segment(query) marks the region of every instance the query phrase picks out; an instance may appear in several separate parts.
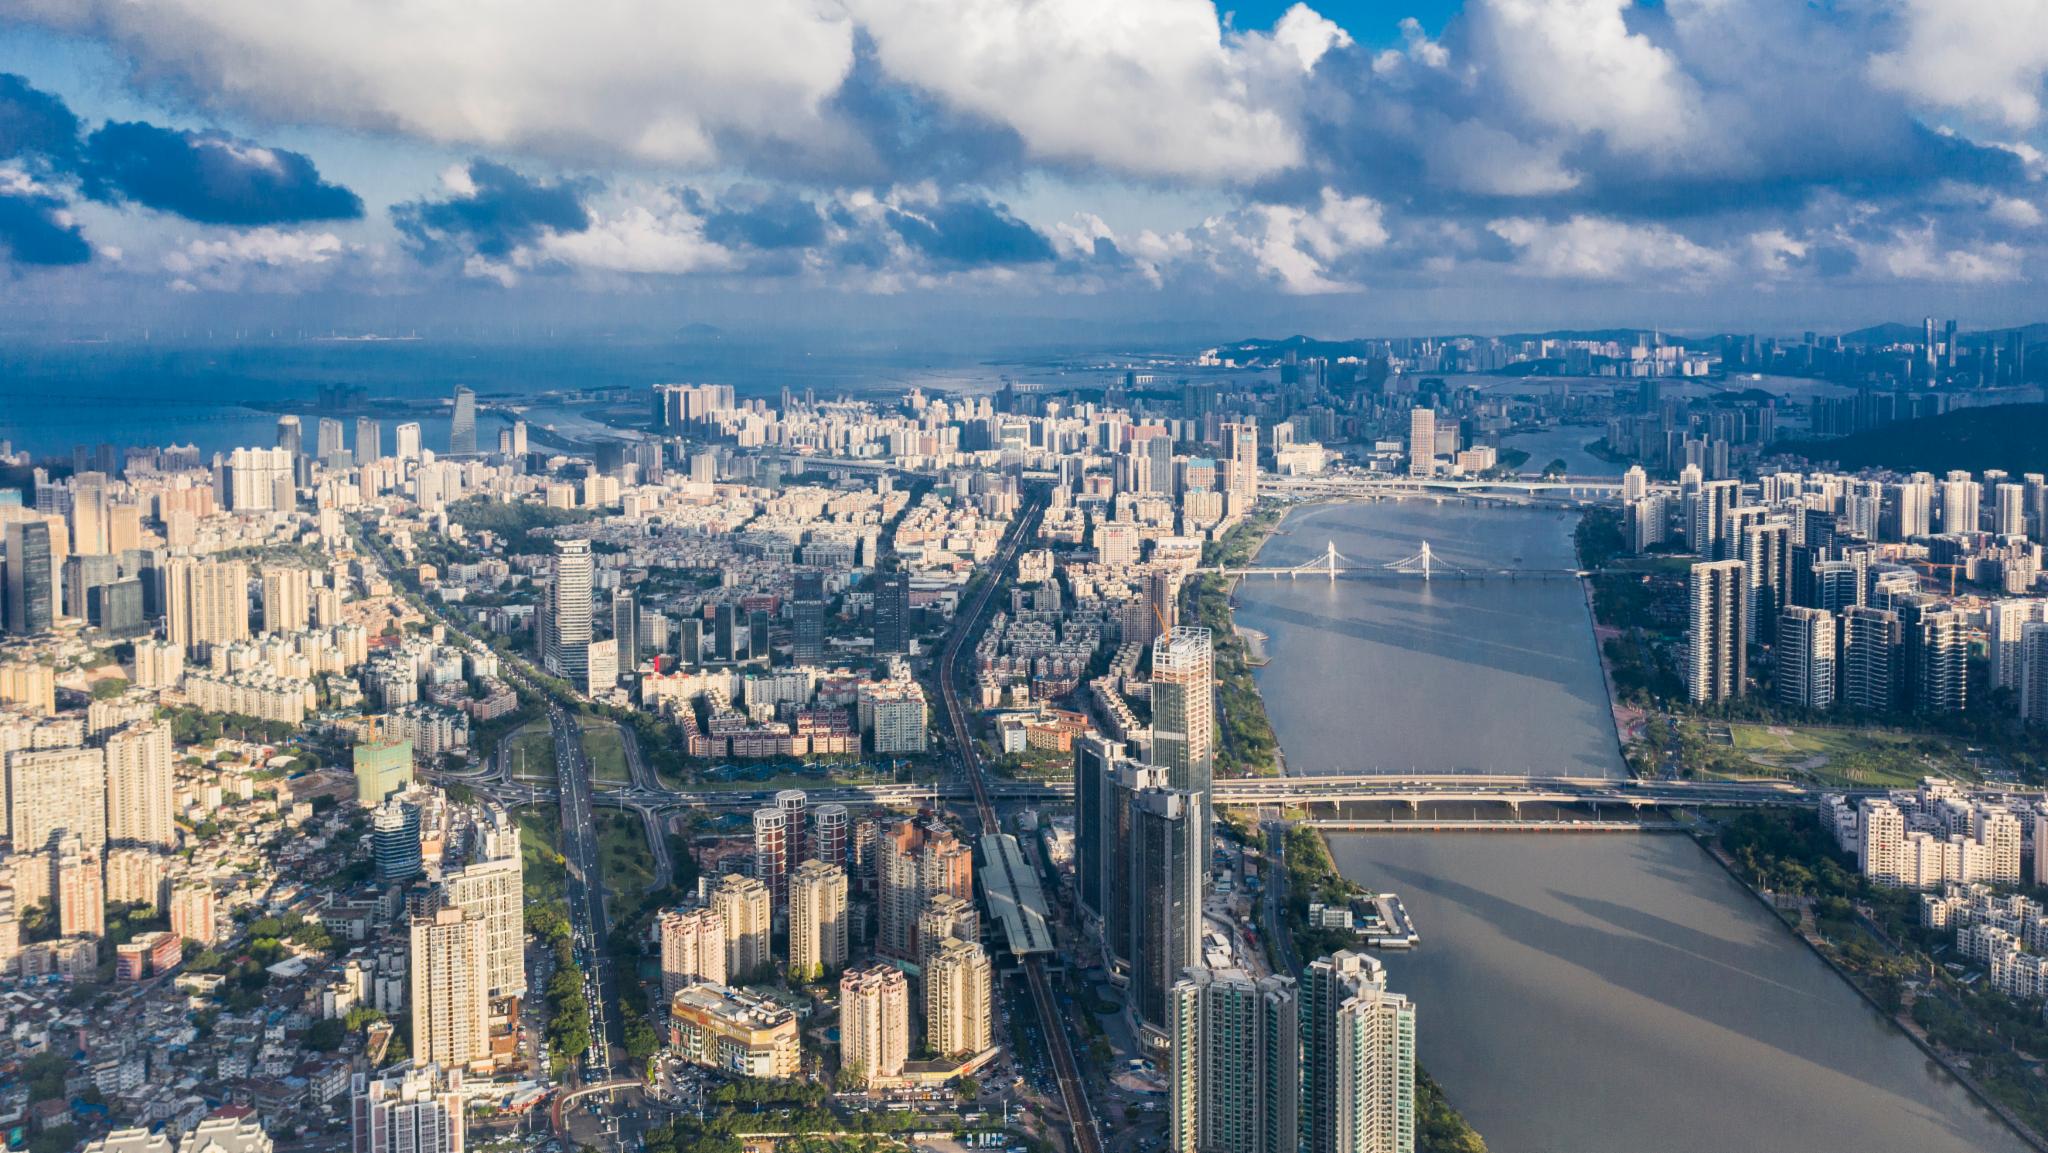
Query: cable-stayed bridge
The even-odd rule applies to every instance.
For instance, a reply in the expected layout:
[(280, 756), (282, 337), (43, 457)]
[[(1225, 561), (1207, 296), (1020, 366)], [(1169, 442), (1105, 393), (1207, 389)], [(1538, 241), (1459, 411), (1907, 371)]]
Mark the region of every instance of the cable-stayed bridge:
[(1213, 566), (1196, 571), (1227, 576), (1266, 577), (1294, 580), (1304, 577), (1357, 580), (1420, 579), (1425, 582), (1436, 580), (1574, 580), (1590, 575), (1589, 571), (1572, 568), (1486, 568), (1449, 565), (1436, 555), (1428, 541), (1421, 542), (1417, 553), (1383, 564), (1359, 563), (1338, 553), (1332, 540), (1323, 552), (1310, 560), (1291, 566), (1270, 565)]

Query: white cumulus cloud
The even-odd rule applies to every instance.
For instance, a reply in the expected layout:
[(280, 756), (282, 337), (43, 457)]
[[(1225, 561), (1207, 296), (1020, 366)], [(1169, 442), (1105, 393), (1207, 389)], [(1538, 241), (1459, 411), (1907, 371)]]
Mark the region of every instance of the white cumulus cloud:
[(1636, 223), (1587, 215), (1576, 215), (1560, 222), (1521, 216), (1490, 221), (1487, 229), (1516, 249), (1515, 269), (1527, 275), (1550, 279), (1597, 281), (1643, 280), (1650, 285), (1669, 281), (1695, 282), (1727, 272), (1732, 262), (1725, 253), (1702, 245), (1662, 225)]
[(2037, 127), (2043, 119), (2044, 83), (2048, 83), (2048, 15), (2039, 0), (1896, 0), (1903, 37), (1894, 50), (1875, 55), (1870, 62), (1872, 77), (1932, 107), (1969, 113), (2022, 131)]
[(391, 129), (438, 142), (693, 164), (714, 161), (720, 134), (738, 133), (766, 140), (816, 141), (824, 132), (823, 104), (840, 86), (853, 63), (853, 27), (840, 5), (823, 0), (496, 0), (485, 6), (458, 0), (326, 0), (312, 5), (268, 0), (18, 0), (14, 13), (104, 36), (134, 57), (145, 80), (170, 80), (213, 102), (274, 119), (328, 121), (369, 129)]

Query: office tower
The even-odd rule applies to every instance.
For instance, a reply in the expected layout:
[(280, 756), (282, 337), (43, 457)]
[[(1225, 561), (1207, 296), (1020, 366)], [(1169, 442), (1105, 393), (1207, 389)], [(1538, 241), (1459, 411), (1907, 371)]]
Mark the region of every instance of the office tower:
[(1409, 442), (1409, 475), (1413, 477), (1427, 477), (1433, 475), (1436, 446), (1436, 415), (1433, 409), (1418, 405), (1411, 410)]
[[(74, 478), (72, 507), (70, 511), (71, 551), (74, 555), (102, 555), (112, 552), (108, 542), (108, 505), (106, 492), (100, 483), (83, 483), (79, 478)], [(74, 606), (73, 615), (81, 615)]]
[(474, 391), (466, 386), (458, 386), (455, 391), (450, 430), (449, 450), (451, 455), (474, 455), (477, 451), (476, 400)]
[(619, 646), (616, 639), (608, 639), (591, 641), (585, 648), (586, 656), (585, 691), (593, 696), (616, 689), (620, 674)]
[(1941, 531), (1946, 534), (1959, 533), (1972, 533), (1978, 531), (1980, 520), (1981, 487), (1967, 471), (1951, 471), (1941, 485)]
[(38, 750), (22, 749), (6, 753), (7, 809), (12, 850), (17, 854), (44, 851), (60, 833), (77, 834), (88, 847), (97, 850), (106, 844), (106, 771), (103, 750), (90, 748), (63, 748)]
[(263, 631), (285, 635), (306, 629), (311, 618), (311, 596), (310, 573), (304, 569), (280, 566), (265, 566), (261, 575)]
[(1137, 443), (1141, 454), (1144, 474), (1144, 492), (1172, 497), (1174, 490), (1173, 438), (1164, 432)]
[(1111, 762), (1100, 827), (1101, 901), (1098, 929), (1105, 958), (1113, 972), (1127, 975), (1133, 971), (1138, 954), (1136, 943), (1140, 900), (1132, 881), (1136, 840), (1135, 825), (1135, 799), (1144, 791), (1169, 789), (1166, 770), (1125, 760)]
[(148, 722), (128, 726), (109, 736), (103, 749), (106, 765), (107, 841), (118, 848), (147, 848), (165, 851), (175, 848), (177, 836), (174, 807), (173, 745), (170, 728), (164, 723)]
[(1168, 770), (1171, 786), (1194, 793), (1207, 809), (1212, 785), (1215, 734), (1212, 638), (1207, 627), (1176, 627), (1153, 643), (1152, 688), (1154, 763)]
[(371, 845), (376, 877), (381, 884), (402, 883), (420, 875), (423, 870), (423, 855), (420, 837), (420, 813), (416, 806), (394, 796), (381, 803), (371, 814)]
[(728, 981), (735, 984), (754, 979), (773, 963), (770, 945), (773, 910), (772, 891), (759, 879), (730, 874), (722, 878), (712, 893), (711, 905), (724, 926), (726, 949), (726, 974)]
[(748, 614), (747, 622), (748, 630), (748, 659), (765, 664), (769, 663), (771, 658), (770, 635), (770, 624), (768, 614), (763, 610), (755, 610)]
[(1897, 523), (1896, 540), (1906, 541), (1930, 535), (1932, 531), (1932, 510), (1934, 502), (1934, 486), (1931, 478), (1922, 474), (1906, 482), (1893, 487), (1891, 491)]
[(458, 907), (445, 906), (427, 914), (415, 915), (410, 922), (410, 991), (413, 1052), (416, 1060), (458, 1069), (489, 1056), (487, 972), (488, 964), (484, 922)]
[(194, 655), (203, 655), (215, 647), (249, 639), (249, 585), (247, 565), (239, 561), (203, 561), (174, 556), (162, 567), (167, 640)]
[(56, 839), (54, 854), (54, 886), (58, 916), (58, 934), (63, 937), (102, 937), (105, 933), (105, 883), (101, 848), (90, 845), (76, 833), (64, 833)]
[(1773, 655), (1776, 696), (1781, 704), (1792, 708), (1826, 709), (1834, 702), (1836, 689), (1836, 619), (1826, 610), (1791, 605), (1785, 609), (1779, 619), (1777, 643)]
[(1383, 968), (1377, 960), (1348, 950), (1310, 963), (1298, 988), (1303, 1079), (1300, 1106), (1305, 1153), (1413, 1153), (1415, 1146), (1415, 1009), (1403, 996), (1387, 992)]
[(2027, 535), (2027, 529), (2025, 489), (2021, 485), (2001, 482), (1995, 489), (1996, 498), (1993, 531), (1996, 535), (2017, 537)]
[(871, 1088), (900, 1076), (909, 1053), (909, 985), (901, 970), (882, 963), (845, 972), (840, 981), (841, 1076), (848, 1082)]
[(52, 627), (56, 614), (55, 578), (50, 527), (46, 521), (9, 522), (5, 527), (6, 631), (14, 635), (34, 635), (46, 632)]
[(409, 739), (391, 739), (380, 741), (364, 741), (355, 745), (352, 752), (352, 764), (358, 803), (367, 808), (375, 808), (391, 796), (411, 788), (413, 784), (414, 745)]
[(1299, 1015), (1293, 979), (1278, 974), (1255, 979), (1243, 971), (1194, 968), (1173, 986), (1168, 1033), (1169, 1153), (1297, 1153), (1300, 1141), (1299, 1111), (1302, 1071), (1299, 1044)]
[[(636, 631), (641, 661), (653, 661), (672, 651), (674, 644), (671, 619), (663, 614), (642, 608), (639, 613)], [(672, 671), (674, 666), (671, 662), (668, 667)]]
[(844, 805), (836, 803), (826, 803), (811, 810), (811, 827), (809, 849), (809, 856), (829, 865), (847, 866), (849, 862), (847, 853), (850, 819), (848, 811)]
[(415, 422), (404, 422), (396, 426), (395, 435), (395, 457), (402, 462), (420, 462), (423, 457), (423, 442), (421, 426)]
[(1729, 525), (1740, 499), (1740, 483), (1732, 480), (1716, 480), (1703, 483), (1691, 499), (1687, 544), (1692, 551), (1707, 560), (1725, 560), (1734, 558), (1736, 537), (1730, 534)]
[(283, 415), (277, 419), (274, 447), (284, 450), (291, 456), (295, 458), (303, 453), (303, 432), (301, 419), (294, 415)]
[(344, 434), (344, 426), (340, 420), (332, 417), (322, 417), (317, 422), (316, 457), (323, 464), (328, 464), (345, 451)]
[(727, 980), (727, 940), (723, 919), (714, 908), (670, 909), (660, 915), (658, 926), (663, 1001), (671, 1001), (678, 990), (688, 985), (703, 982), (724, 985)]
[(1110, 879), (1115, 875), (1108, 858), (1114, 842), (1113, 829), (1108, 823), (1114, 782), (1112, 776), (1118, 757), (1114, 746), (1105, 739), (1091, 736), (1074, 740), (1075, 854), (1076, 898), (1084, 913), (1101, 919), (1107, 909)]
[(938, 947), (923, 975), (927, 1044), (944, 1059), (976, 1055), (991, 1045), (992, 968), (986, 951), (976, 942), (948, 938)]
[[(1968, 617), (1963, 610), (1953, 607), (1915, 606), (1913, 630), (1906, 636), (1913, 663), (1909, 673), (1914, 689), (1913, 706), (1917, 711), (1931, 713), (1963, 711), (1967, 703)], [(1901, 613), (1901, 621), (1905, 622), (1907, 614)]]
[(1196, 795), (1177, 789), (1145, 789), (1130, 799), (1130, 835), (1127, 879), (1133, 903), (1128, 952), (1132, 975), (1131, 1003), (1141, 1024), (1162, 1032), (1166, 1026), (1169, 992), (1187, 968), (1201, 963), (1202, 885), (1206, 870), (1204, 807)]
[(359, 466), (373, 463), (382, 458), (381, 423), (376, 419), (369, 417), (358, 417), (355, 424), (355, 446), (353, 456), (354, 462)]
[(1719, 703), (1744, 695), (1747, 652), (1747, 630), (1745, 620), (1745, 566), (1739, 559), (1692, 564), (1689, 585), (1689, 612), (1687, 686), (1689, 698), (1696, 703)]
[(111, 555), (74, 554), (64, 558), (62, 565), (62, 615), (98, 624), (91, 607), (92, 594), (118, 578), (119, 561)]
[(1223, 425), (1223, 439), (1226, 452), (1225, 466), (1228, 471), (1225, 479), (1226, 493), (1234, 505), (1229, 511), (1235, 514), (1248, 512), (1256, 502), (1258, 490), (1257, 447), (1257, 423), (1249, 418)]
[(352, 1153), (463, 1153), (465, 1146), (464, 1112), (466, 1105), (460, 1070), (444, 1070), (420, 1060), (378, 1076), (363, 1071), (351, 1074)]
[(512, 440), (511, 450), (515, 457), (524, 457), (528, 451), (528, 428), (525, 420), (518, 420), (511, 426)]
[(736, 661), (740, 643), (737, 606), (729, 603), (716, 605), (713, 615), (713, 660)]
[[(2048, 726), (2048, 622), (2029, 622), (2022, 631), (2019, 686), (2019, 706), (2021, 718), (2030, 725)], [(2041, 831), (2048, 827), (2036, 823), (2037, 844), (2048, 846), (2048, 841), (2042, 838)]]
[[(138, 504), (125, 502), (110, 505), (108, 511), (108, 552), (118, 555), (141, 550), (141, 510)], [(124, 576), (135, 575), (127, 571)]]
[(636, 670), (643, 658), (639, 633), (640, 611), (636, 594), (631, 589), (621, 588), (613, 592), (611, 604), (613, 638), (617, 646), (617, 668), (622, 671)]
[(547, 649), (544, 655), (548, 670), (574, 684), (587, 680), (589, 649), (592, 637), (594, 561), (589, 540), (555, 541)]
[(146, 594), (143, 582), (135, 578), (125, 578), (112, 581), (88, 590), (86, 616), (90, 623), (111, 637), (134, 637), (148, 631), (148, 620), (145, 609)]
[(1774, 642), (1779, 611), (1789, 603), (1789, 578), (1791, 561), (1790, 522), (1782, 520), (1770, 520), (1744, 527), (1739, 558), (1744, 563), (1746, 630), (1752, 643), (1766, 645)]
[(814, 980), (845, 965), (848, 955), (848, 886), (845, 868), (813, 859), (802, 862), (791, 876), (789, 890), (789, 970), (799, 980)]
[(780, 807), (770, 806), (755, 810), (752, 815), (754, 854), (754, 877), (768, 886), (776, 906), (781, 907), (786, 903), (789, 871), (788, 860), (789, 831), (787, 814)]
[(908, 573), (901, 571), (877, 573), (874, 579), (874, 651), (879, 654), (905, 653), (909, 651), (909, 632), (910, 614)]
[(823, 663), (825, 646), (825, 599), (823, 574), (815, 571), (798, 572), (795, 577), (792, 605), (792, 663), (799, 665), (818, 665)]
[(472, 860), (447, 874), (442, 884), (449, 902), (483, 924), (484, 966), (483, 985), (487, 995), (498, 998), (523, 996), (526, 990), (524, 958), (524, 908), (523, 867), (517, 830), (498, 812)]
[(676, 621), (675, 634), (678, 660), (686, 667), (694, 667), (703, 661), (702, 643), (703, 622), (698, 617), (685, 617)]
[(1890, 713), (1899, 707), (1902, 676), (1902, 626), (1897, 612), (1862, 606), (1851, 606), (1843, 611), (1841, 623), (1841, 662), (1839, 670), (1839, 699), (1849, 708), (1876, 713)]
[(910, 961), (918, 956), (918, 917), (933, 895), (944, 893), (972, 900), (972, 851), (933, 818), (922, 820), (905, 820), (888, 829), (880, 839), (878, 930), (876, 951), (885, 956)]

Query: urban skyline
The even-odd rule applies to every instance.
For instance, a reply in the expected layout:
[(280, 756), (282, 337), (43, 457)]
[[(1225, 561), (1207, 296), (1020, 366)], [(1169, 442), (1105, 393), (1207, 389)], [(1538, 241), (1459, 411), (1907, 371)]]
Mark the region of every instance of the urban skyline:
[(31, 0), (0, 12), (0, 1126), (22, 1153), (1440, 1153), (2013, 1152), (2048, 1148), (2048, 572), (2048, 20), (2025, 0), (1114, 0), (760, 0), (752, 5), (506, 0), (490, 13), (377, 0)]

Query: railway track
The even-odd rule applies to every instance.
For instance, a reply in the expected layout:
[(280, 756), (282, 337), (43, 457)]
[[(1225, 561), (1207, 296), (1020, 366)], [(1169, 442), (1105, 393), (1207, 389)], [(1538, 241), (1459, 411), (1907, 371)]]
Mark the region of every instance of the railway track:
[[(960, 650), (983, 616), (1003, 574), (1009, 572), (1021, 545), (1035, 529), (1046, 502), (1043, 492), (1035, 492), (1019, 515), (989, 572), (991, 577), (978, 593), (942, 650), (937, 671), (943, 708), (967, 777), (974, 793), (977, 814), (984, 835), (1002, 831), (989, 795), (983, 769), (958, 692), (957, 661)], [(1041, 957), (1032, 956), (1022, 960), (1028, 988), (1046, 1041), (1077, 1153), (1102, 1153), (1101, 1133), (1075, 1059), (1063, 1016), (1058, 1012)]]

